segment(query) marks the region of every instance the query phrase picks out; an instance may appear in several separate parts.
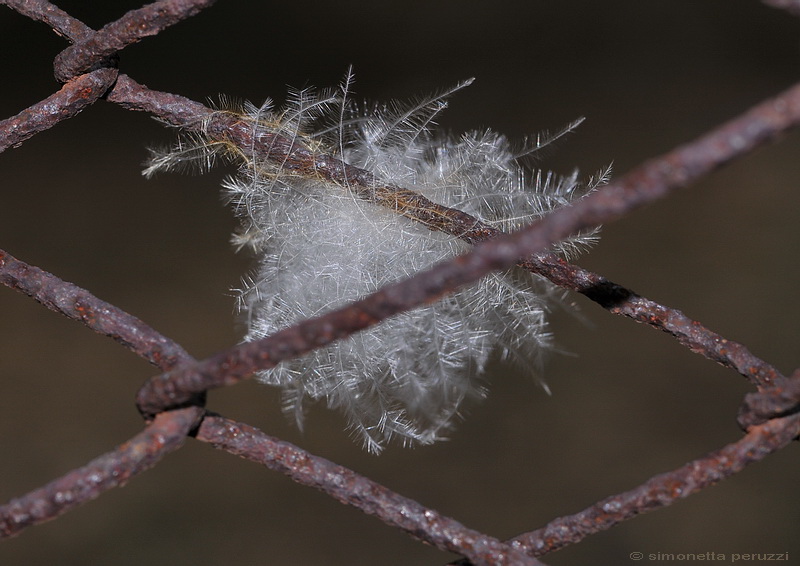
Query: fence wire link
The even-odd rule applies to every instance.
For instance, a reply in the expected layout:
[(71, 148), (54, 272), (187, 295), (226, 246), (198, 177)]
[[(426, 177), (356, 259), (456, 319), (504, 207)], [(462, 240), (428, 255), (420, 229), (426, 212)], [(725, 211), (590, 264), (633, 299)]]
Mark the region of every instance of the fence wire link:
[[(199, 440), (286, 474), (299, 483), (315, 487), (343, 502), (354, 506), (443, 550), (474, 556), (481, 556), (486, 563), (502, 563), (504, 554), (521, 563), (540, 564), (493, 539), (467, 528), (455, 521), (402, 496), (350, 470), (265, 434), (245, 424), (211, 414), (201, 420), (204, 424), (193, 433)], [(182, 347), (138, 319), (82, 289), (38, 268), (31, 266), (0, 250), (0, 282), (29, 296), (46, 307), (113, 339), (164, 371), (194, 361)], [(166, 443), (153, 436), (162, 428), (150, 426), (151, 434), (140, 440), (134, 439), (83, 468), (70, 472), (58, 480), (0, 507), (0, 538), (15, 535), (25, 528), (54, 518), (80, 503), (97, 497), (103, 490), (122, 485), (100, 480), (99, 470), (115, 471), (126, 480), (156, 463), (151, 457), (148, 467), (130, 459), (131, 445), (145, 452), (160, 449), (156, 444), (169, 444), (169, 450), (178, 448), (186, 435), (202, 418), (186, 409), (157, 415), (177, 415), (181, 418), (193, 418), (194, 425), (176, 435), (166, 435)], [(98, 480), (95, 488), (83, 485), (90, 474)], [(202, 397), (195, 400), (201, 405)]]
[(147, 428), (112, 451), (93, 460), (85, 466), (74, 470), (54, 481), (0, 507), (0, 537), (14, 536), (27, 527), (49, 521), (86, 502), (96, 498), (109, 489), (123, 486), (134, 476), (154, 466), (166, 455), (181, 447), (189, 434), (199, 422), (203, 412), (198, 407), (160, 413)]
[[(800, 372), (787, 379), (740, 343), (728, 340), (681, 313), (541, 250), (570, 234), (614, 220), (694, 182), (723, 165), (772, 140), (800, 123), (800, 84), (757, 106), (696, 140), (648, 162), (586, 198), (513, 234), (503, 234), (460, 211), (441, 208), (442, 224), (430, 228), (458, 235), (476, 245), (470, 253), (382, 290), (330, 314), (304, 322), (259, 341), (233, 347), (206, 360), (196, 361), (177, 343), (161, 335), (145, 323), (80, 288), (0, 250), (0, 282), (114, 340), (163, 370), (137, 393), (137, 405), (149, 422), (143, 432), (87, 465), (0, 507), (0, 537), (14, 536), (28, 526), (50, 520), (155, 465), (166, 454), (181, 447), (187, 435), (290, 476), (296, 482), (316, 488), (438, 548), (464, 555), (463, 564), (542, 564), (536, 558), (644, 512), (667, 506), (738, 472), (787, 445), (800, 434)], [(250, 427), (203, 410), (207, 389), (234, 384), (260, 370), (375, 324), (392, 315), (436, 299), (460, 285), (516, 263), (567, 289), (581, 293), (606, 309), (667, 332), (687, 348), (742, 374), (760, 389), (746, 396), (738, 420), (747, 433), (738, 441), (586, 509), (504, 543), (466, 527), (345, 468)], [(13, 147), (83, 110), (102, 97), (127, 109), (147, 112), (168, 123), (191, 131), (200, 129), (279, 161), (307, 159), (291, 144), (270, 143), (269, 149), (248, 139), (249, 131), (230, 117), (179, 95), (153, 91), (116, 70), (116, 55), (121, 49), (212, 6), (215, 0), (163, 0), (132, 11), (96, 32), (45, 0), (0, 0), (5, 5), (32, 19), (43, 22), (74, 43), (55, 58), (55, 76), (65, 84), (57, 93), (0, 123), (0, 151)], [(400, 187), (387, 186), (331, 156), (319, 174), (367, 180), (365, 186), (381, 186), (381, 199), (415, 199), (424, 207), (437, 206)], [(793, 0), (763, 0), (767, 4), (798, 13), (800, 4)]]
[(17, 147), (34, 135), (52, 127), (61, 121), (75, 116), (106, 93), (117, 77), (117, 69), (103, 68), (78, 77), (66, 83), (60, 90), (44, 100), (24, 110), (15, 116), (0, 122), (0, 152), (11, 147)]

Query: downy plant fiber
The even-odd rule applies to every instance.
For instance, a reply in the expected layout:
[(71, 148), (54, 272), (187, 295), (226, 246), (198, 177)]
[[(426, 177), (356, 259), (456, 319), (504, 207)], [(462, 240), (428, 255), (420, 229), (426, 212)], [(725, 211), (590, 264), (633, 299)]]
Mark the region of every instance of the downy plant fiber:
[[(343, 411), (355, 436), (375, 454), (394, 436), (407, 444), (428, 444), (447, 436), (465, 400), (485, 395), (481, 376), (493, 352), (533, 372), (552, 343), (545, 312), (562, 294), (541, 277), (516, 269), (491, 275), (431, 305), (395, 316), (372, 328), (259, 374), (259, 381), (284, 389), (285, 407), (301, 427), (307, 403), (324, 399), (329, 407)], [(240, 173), (224, 182), (225, 194), (243, 223), (233, 240), (237, 246), (250, 248), (258, 264), (238, 291), (238, 302), (249, 328), (245, 340), (257, 340), (304, 319), (320, 315), (470, 249), (466, 243), (355, 194), (346, 179), (336, 182), (286, 167), (282, 162), (198, 136), (183, 139), (172, 151), (154, 155), (146, 174), (196, 160), (208, 164), (220, 153), (240, 159)], [(467, 133), (457, 138), (435, 135), (433, 118), (446, 107), (446, 98), (471, 80), (443, 94), (411, 104), (359, 105), (350, 101), (350, 75), (337, 91), (294, 90), (280, 111), (270, 103), (219, 112), (234, 113), (256, 130), (275, 132), (311, 149), (315, 155), (328, 155), (371, 173), (379, 182), (415, 191), (436, 203), (461, 210), (503, 231), (512, 231), (572, 201), (606, 180), (608, 170), (582, 185), (574, 174), (564, 177), (524, 168), (521, 159), (545, 144), (540, 138), (534, 147), (515, 153), (504, 136), (488, 130)], [(592, 241), (594, 234), (585, 234), (561, 243), (555, 251), (570, 256)]]

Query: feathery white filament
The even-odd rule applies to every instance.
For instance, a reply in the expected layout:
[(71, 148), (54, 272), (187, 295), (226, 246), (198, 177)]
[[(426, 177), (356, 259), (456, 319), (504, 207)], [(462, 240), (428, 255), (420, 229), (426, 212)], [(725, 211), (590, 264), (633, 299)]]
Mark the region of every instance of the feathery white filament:
[[(430, 443), (445, 436), (465, 398), (484, 395), (478, 379), (494, 350), (526, 366), (534, 366), (551, 342), (545, 319), (548, 302), (557, 293), (551, 284), (527, 272), (516, 270), (494, 274), (431, 305), (395, 316), (377, 326), (258, 375), (262, 382), (284, 388), (287, 408), (302, 426), (304, 407), (309, 400), (325, 399), (329, 407), (343, 410), (353, 430), (371, 452), (379, 452), (387, 440), (396, 436), (407, 442)], [(233, 240), (254, 250), (259, 266), (239, 292), (240, 305), (248, 320), (247, 340), (259, 339), (304, 319), (327, 312), (468, 250), (468, 244), (357, 196), (345, 182), (336, 183), (283, 168), (280, 163), (264, 162), (246, 158), (238, 175), (223, 184), (244, 228)], [(574, 175), (565, 178), (539, 172), (528, 176), (504, 137), (491, 131), (467, 133), (457, 140), (432, 136), (433, 119), (446, 105), (445, 97), (468, 83), (412, 106), (358, 107), (348, 100), (349, 76), (340, 92), (295, 91), (283, 111), (275, 112), (268, 103), (259, 108), (247, 105), (240, 118), (258, 128), (267, 128), (371, 173), (382, 182), (416, 191), (436, 203), (464, 211), (504, 231), (514, 230), (573, 200), (606, 179), (606, 172), (583, 186)], [(178, 165), (190, 158), (207, 160), (220, 147), (194, 138), (177, 150), (154, 158), (146, 173)], [(590, 234), (562, 242), (557, 251), (569, 254), (593, 239)]]

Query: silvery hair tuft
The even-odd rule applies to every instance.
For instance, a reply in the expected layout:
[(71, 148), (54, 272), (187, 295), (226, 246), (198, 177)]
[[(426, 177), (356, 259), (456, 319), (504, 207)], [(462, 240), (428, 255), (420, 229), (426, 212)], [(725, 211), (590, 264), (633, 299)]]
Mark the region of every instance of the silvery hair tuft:
[[(428, 444), (447, 436), (466, 400), (485, 395), (481, 376), (493, 352), (527, 368), (536, 369), (543, 353), (553, 347), (545, 314), (562, 293), (541, 277), (518, 269), (491, 275), (432, 304), (403, 313), (350, 337), (261, 373), (258, 380), (285, 390), (285, 406), (301, 427), (307, 402), (324, 399), (329, 407), (343, 411), (353, 432), (371, 452), (378, 453), (392, 437), (406, 444)], [(145, 174), (195, 161), (208, 167), (219, 154), (240, 158), (239, 174), (224, 181), (225, 192), (242, 224), (233, 238), (235, 245), (251, 249), (258, 264), (238, 291), (238, 304), (248, 324), (247, 340), (259, 339), (307, 318), (320, 315), (468, 250), (470, 244), (406, 216), (402, 206), (386, 206), (353, 189), (356, 179), (332, 179), (272, 158), (268, 152), (247, 151), (197, 135), (184, 139), (171, 151), (154, 155)], [(565, 176), (526, 169), (519, 158), (547, 143), (541, 139), (530, 149), (515, 152), (505, 137), (489, 130), (466, 133), (457, 139), (434, 134), (434, 119), (447, 106), (447, 97), (472, 82), (468, 80), (445, 92), (411, 104), (359, 105), (351, 100), (351, 74), (338, 90), (320, 91), (309, 89), (290, 92), (286, 106), (276, 111), (270, 101), (259, 107), (248, 104), (234, 113), (253, 128), (253, 139), (263, 139), (263, 132), (276, 134), (316, 156), (330, 156), (363, 172), (374, 186), (401, 187), (440, 205), (461, 210), (498, 229), (511, 232), (567, 204), (607, 181), (608, 170), (582, 184), (575, 173)], [(595, 233), (577, 235), (560, 243), (554, 251), (570, 257), (593, 242)]]

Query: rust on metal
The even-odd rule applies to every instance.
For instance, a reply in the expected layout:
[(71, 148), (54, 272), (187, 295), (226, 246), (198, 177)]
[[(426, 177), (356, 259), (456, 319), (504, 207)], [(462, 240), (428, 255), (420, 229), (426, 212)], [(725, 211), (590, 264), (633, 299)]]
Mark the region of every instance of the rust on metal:
[(578, 542), (592, 534), (606, 530), (637, 515), (670, 505), (739, 472), (747, 466), (788, 445), (800, 434), (800, 414), (780, 419), (776, 419), (754, 427), (741, 439), (703, 457), (688, 463), (673, 471), (655, 476), (632, 490), (604, 499), (576, 514), (559, 518), (540, 529), (516, 537), (507, 542), (514, 542), (533, 555), (540, 556)]
[(354, 506), (411, 535), (440, 549), (465, 555), (475, 564), (496, 565), (534, 565), (542, 563), (510, 545), (466, 527), (456, 521), (403, 496), (397, 494), (377, 483), (344, 467), (319, 457), (311, 455), (290, 443), (270, 437), (256, 428), (220, 417), (208, 415), (198, 429), (196, 438), (213, 446), (285, 474), (300, 484), (315, 488), (346, 504)]
[(0, 507), (0, 539), (13, 536), (30, 526), (51, 520), (79, 505), (96, 498), (109, 489), (125, 485), (131, 478), (151, 468), (167, 454), (182, 447), (187, 435), (197, 424), (203, 413), (198, 407), (160, 414), (145, 430), (112, 451), (93, 460), (85, 466), (74, 470), (54, 481)]
[[(800, 432), (800, 373), (784, 379), (774, 367), (753, 355), (741, 344), (725, 339), (677, 310), (659, 304), (545, 251), (551, 244), (575, 232), (609, 222), (693, 182), (730, 161), (748, 153), (800, 123), (800, 86), (795, 86), (695, 140), (646, 163), (606, 187), (514, 234), (506, 235), (463, 212), (438, 205), (405, 188), (383, 183), (369, 172), (285, 139), (278, 139), (184, 97), (150, 90), (112, 68), (118, 51), (181, 20), (212, 4), (214, 0), (162, 0), (135, 10), (96, 32), (45, 0), (1, 0), (6, 5), (49, 26), (75, 44), (56, 58), (56, 74), (67, 83), (55, 94), (0, 123), (0, 152), (78, 113), (103, 96), (127, 109), (146, 111), (173, 125), (217, 135), (220, 139), (350, 187), (360, 197), (391, 208), (435, 230), (445, 231), (476, 245), (473, 252), (318, 319), (309, 320), (262, 340), (228, 350), (197, 363), (178, 345), (134, 317), (75, 286), (0, 251), (0, 282), (122, 344), (166, 372), (145, 384), (136, 399), (151, 423), (143, 432), (111, 452), (41, 488), (0, 507), (0, 536), (11, 536), (30, 525), (49, 520), (152, 467), (165, 454), (180, 447), (188, 435), (281, 472), (306, 485), (313, 486), (439, 548), (462, 553), (474, 564), (539, 564), (528, 555), (542, 555), (644, 512), (661, 508), (724, 479), (789, 444)], [(748, 432), (742, 439), (670, 472), (655, 476), (637, 488), (605, 499), (577, 514), (555, 520), (543, 528), (504, 543), (470, 529), (353, 472), (243, 424), (213, 416), (204, 417), (201, 407), (162, 412), (171, 407), (197, 403), (209, 388), (233, 384), (255, 372), (355, 332), (403, 310), (437, 299), (443, 294), (494, 269), (516, 264), (566, 288), (583, 294), (608, 310), (667, 332), (691, 350), (738, 371), (762, 389), (746, 397), (739, 419)], [(764, 0), (768, 4), (800, 14), (799, 0)]]
[(59, 91), (42, 101), (33, 105), (14, 116), (0, 122), (0, 152), (12, 147), (17, 147), (34, 135), (52, 127), (63, 120), (73, 117), (106, 93), (113, 84), (117, 74), (116, 69), (104, 68), (78, 77), (66, 83)]
[[(258, 159), (269, 159), (286, 166), (312, 171), (328, 180), (348, 186), (357, 196), (395, 211), (430, 228), (458, 237), (472, 245), (501, 236), (503, 232), (464, 212), (434, 203), (416, 192), (382, 182), (369, 172), (345, 163), (331, 156), (319, 155), (296, 140), (291, 140), (277, 133), (259, 130), (226, 112), (215, 112), (198, 103), (173, 95), (149, 90), (122, 75), (108, 99), (132, 109), (149, 111), (175, 125), (205, 133), (214, 139), (233, 146), (243, 153), (256, 152)], [(738, 372), (758, 385), (767, 384), (781, 375), (774, 367), (755, 356), (741, 344), (726, 340), (700, 323), (689, 318), (680, 311), (661, 305), (599, 275), (567, 262), (556, 254), (538, 251), (516, 262), (519, 267), (545, 277), (556, 285), (583, 294), (610, 312), (647, 324), (671, 335), (688, 348)], [(688, 182), (689, 174), (676, 173), (674, 164), (665, 170), (683, 183)], [(635, 171), (628, 176), (654, 178), (652, 173)], [(697, 142), (701, 147), (718, 144), (703, 138)], [(720, 130), (714, 137), (726, 139), (730, 134)], [(717, 155), (718, 165), (733, 156)], [(612, 185), (601, 190), (614, 191)], [(734, 130), (743, 129), (741, 122)]]
[(183, 362), (191, 360), (189, 354), (179, 345), (163, 336), (144, 322), (109, 303), (101, 300), (78, 286), (60, 279), (52, 274), (19, 260), (3, 250), (0, 250), (0, 284), (22, 292), (48, 308), (71, 319), (80, 321), (85, 325), (96, 332), (112, 338), (141, 357), (165, 371)]
[(217, 0), (162, 0), (128, 12), (117, 20), (108, 24), (90, 36), (67, 48), (55, 58), (54, 70), (57, 81), (66, 82), (76, 76), (98, 67), (107, 66), (115, 66), (113, 59), (119, 51), (129, 45), (136, 43), (145, 37), (155, 35), (168, 27), (196, 14)]
[(752, 427), (763, 423), (771, 419), (800, 412), (800, 368), (787, 378), (781, 378), (772, 383), (770, 387), (745, 395), (745, 399), (738, 412), (737, 421), (744, 430), (748, 430)]
[(68, 39), (73, 43), (88, 39), (95, 31), (46, 0), (3, 0), (3, 3), (20, 13), (34, 20), (43, 22), (48, 25), (58, 34)]

